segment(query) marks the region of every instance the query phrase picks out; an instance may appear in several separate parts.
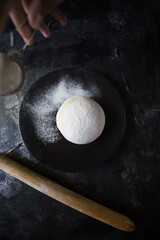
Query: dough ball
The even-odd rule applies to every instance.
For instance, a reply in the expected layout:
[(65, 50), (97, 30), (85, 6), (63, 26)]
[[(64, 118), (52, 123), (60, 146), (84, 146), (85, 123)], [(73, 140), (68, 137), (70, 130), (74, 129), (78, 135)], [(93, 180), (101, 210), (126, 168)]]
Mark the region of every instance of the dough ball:
[(93, 100), (87, 97), (81, 96), (75, 96), (68, 98), (61, 106), (57, 114), (56, 119), (57, 126), (60, 131), (65, 138), (69, 141), (73, 143), (80, 144), (86, 144), (91, 142), (97, 139), (101, 134), (104, 128), (105, 122), (105, 115), (103, 110), (100, 105)]

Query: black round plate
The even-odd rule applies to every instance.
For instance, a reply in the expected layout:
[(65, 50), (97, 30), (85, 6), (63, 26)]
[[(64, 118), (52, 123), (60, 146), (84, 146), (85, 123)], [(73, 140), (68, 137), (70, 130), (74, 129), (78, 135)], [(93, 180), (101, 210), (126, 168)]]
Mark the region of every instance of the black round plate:
[[(106, 161), (111, 156), (118, 146), (122, 138), (124, 133), (126, 120), (124, 106), (120, 96), (111, 83), (101, 74), (80, 68), (65, 68), (51, 72), (41, 78), (33, 84), (25, 96), (21, 105), (19, 120), (22, 137), (26, 146), (33, 156), (45, 164), (55, 169), (67, 172), (74, 172), (92, 168), (97, 166)], [(37, 137), (34, 128), (33, 117), (30, 111), (26, 111), (26, 106), (32, 105), (39, 95), (39, 91), (45, 91), (61, 81), (62, 77), (68, 75), (72, 82), (77, 82), (86, 89), (90, 89), (92, 85), (96, 85), (101, 92), (100, 96), (95, 99), (102, 107), (105, 113), (106, 119), (106, 124), (103, 132), (99, 138), (92, 143), (81, 145), (74, 144), (66, 140), (62, 137), (58, 142), (45, 144)], [(55, 124), (55, 120), (54, 118), (53, 124)], [(54, 116), (55, 119), (56, 114)]]

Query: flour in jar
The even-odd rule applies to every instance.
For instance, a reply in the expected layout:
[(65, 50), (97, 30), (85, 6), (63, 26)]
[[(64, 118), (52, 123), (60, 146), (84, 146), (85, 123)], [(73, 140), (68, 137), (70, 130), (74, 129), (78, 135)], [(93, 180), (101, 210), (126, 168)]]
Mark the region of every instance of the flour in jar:
[(59, 131), (56, 125), (56, 115), (58, 110), (64, 101), (68, 98), (77, 95), (88, 96), (86, 97), (96, 98), (100, 97), (101, 93), (100, 89), (96, 85), (91, 83), (89, 89), (85, 89), (79, 82), (78, 80), (77, 83), (75, 79), (73, 82), (68, 75), (66, 75), (55, 85), (52, 87), (46, 90), (41, 90), (37, 97), (32, 104), (26, 105), (27, 109), (32, 116), (33, 120), (34, 129), (36, 134), (36, 137), (46, 145), (50, 143), (52, 143), (56, 142), (61, 139), (62, 136)]

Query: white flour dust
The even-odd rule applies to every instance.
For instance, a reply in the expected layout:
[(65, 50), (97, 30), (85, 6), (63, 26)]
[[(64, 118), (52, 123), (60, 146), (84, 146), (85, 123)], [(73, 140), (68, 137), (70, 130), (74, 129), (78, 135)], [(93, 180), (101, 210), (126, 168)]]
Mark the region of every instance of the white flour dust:
[(0, 171), (1, 176), (3, 173), (4, 177), (5, 178), (1, 181), (0, 182), (0, 194), (6, 198), (8, 199), (16, 195), (21, 189), (21, 183), (13, 177), (8, 174), (1, 172)]
[(91, 97), (99, 97), (100, 95), (100, 91), (96, 85), (91, 84), (89, 89), (84, 89), (82, 85), (74, 80), (73, 82), (68, 76), (64, 76), (58, 84), (51, 88), (46, 90), (42, 90), (38, 95), (38, 96), (32, 105), (30, 104), (26, 104), (26, 110), (32, 115), (34, 128), (37, 136), (39, 140), (40, 140), (45, 144), (57, 142), (61, 137), (61, 135), (56, 125), (56, 114), (59, 108), (66, 99), (72, 96), (77, 95), (81, 95)]
[(19, 108), (22, 100), (22, 96), (19, 94), (17, 95), (13, 95), (5, 97), (1, 97), (0, 99), (1, 103), (1, 109), (0, 107), (1, 112), (0, 119), (0, 140), (1, 138), (0, 145), (0, 153), (3, 153), (8, 151), (14, 147), (20, 142), (22, 141), (21, 135), (19, 129)]

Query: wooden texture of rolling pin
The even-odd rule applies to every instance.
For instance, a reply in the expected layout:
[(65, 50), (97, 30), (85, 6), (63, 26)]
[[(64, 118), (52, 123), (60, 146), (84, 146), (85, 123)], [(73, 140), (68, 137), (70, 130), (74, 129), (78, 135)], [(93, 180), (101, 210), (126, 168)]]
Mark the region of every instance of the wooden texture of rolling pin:
[(105, 207), (74, 192), (58, 184), (27, 168), (13, 160), (0, 154), (0, 169), (28, 185), (41, 192), (60, 202), (89, 216), (108, 224), (116, 228), (127, 232), (134, 231), (135, 227), (134, 223), (127, 217), (115, 211)]

